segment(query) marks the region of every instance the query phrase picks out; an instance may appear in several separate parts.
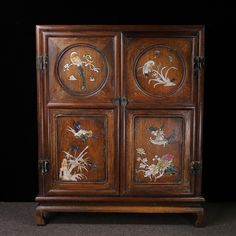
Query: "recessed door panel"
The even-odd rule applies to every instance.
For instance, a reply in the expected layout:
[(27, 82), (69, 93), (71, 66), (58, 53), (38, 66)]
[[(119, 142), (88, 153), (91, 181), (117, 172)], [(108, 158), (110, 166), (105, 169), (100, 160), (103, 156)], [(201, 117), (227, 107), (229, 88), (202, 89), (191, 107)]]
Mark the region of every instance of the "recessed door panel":
[(130, 103), (142, 103), (146, 102), (160, 104), (165, 104), (169, 105), (174, 104), (190, 105), (195, 103), (196, 95), (194, 89), (197, 84), (197, 80), (195, 79), (194, 64), (194, 58), (198, 51), (198, 44), (194, 44), (198, 39), (197, 35), (187, 36), (182, 35), (179, 37), (178, 32), (170, 34), (167, 32), (161, 34), (155, 33), (151, 34), (144, 32), (137, 34), (133, 34), (128, 32), (124, 34), (123, 41), (123, 49), (124, 79), (125, 77), (124, 86), (125, 95)]
[(49, 100), (52, 104), (59, 103), (78, 103), (87, 104), (91, 102), (111, 103), (113, 98), (118, 95), (119, 78), (117, 76), (117, 72), (118, 70), (116, 62), (117, 50), (117, 34), (112, 32), (107, 33), (95, 32), (88, 36), (83, 34), (83, 32), (72, 32), (70, 33), (61, 31), (58, 35), (51, 34), (49, 33), (45, 35), (45, 40), (48, 44), (44, 51), (47, 51), (48, 65), (48, 69), (46, 83)]
[(127, 132), (126, 136), (127, 140), (126, 157), (126, 188), (125, 193), (129, 195), (135, 194), (140, 195), (165, 195), (192, 194), (190, 170), (190, 160), (193, 158), (191, 138), (192, 132), (190, 122), (192, 118), (192, 111), (182, 111), (178, 110), (174, 111), (152, 110), (147, 113), (141, 110), (136, 110), (134, 111), (127, 111)]
[(118, 168), (117, 163), (117, 157), (114, 144), (116, 140), (114, 136), (114, 130), (115, 118), (113, 110), (88, 110), (83, 109), (79, 110), (52, 110), (50, 115), (51, 123), (51, 132), (52, 136), (51, 143), (52, 147), (51, 158), (53, 170), (52, 171), (52, 188), (49, 192), (49, 194), (55, 194), (60, 191), (66, 194), (80, 193), (81, 194), (110, 194), (112, 195), (117, 193)]
[(181, 179), (182, 167), (181, 158), (182, 154), (183, 128), (183, 122), (182, 118), (152, 118), (136, 117), (134, 125), (135, 129), (134, 131), (135, 161), (135, 166), (134, 177), (135, 183), (139, 184), (150, 183), (154, 183), (159, 184), (168, 183), (172, 184), (179, 183)]

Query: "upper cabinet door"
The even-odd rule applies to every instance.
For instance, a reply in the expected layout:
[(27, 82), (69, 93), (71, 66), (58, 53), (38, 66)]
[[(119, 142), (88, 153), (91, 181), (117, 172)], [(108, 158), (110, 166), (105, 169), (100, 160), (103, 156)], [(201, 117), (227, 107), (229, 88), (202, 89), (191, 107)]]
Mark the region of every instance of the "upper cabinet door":
[(176, 31), (161, 31), (156, 30), (153, 32), (134, 32), (136, 33), (128, 32), (123, 34), (123, 59), (124, 70), (123, 72), (124, 84), (123, 88), (124, 94), (130, 103), (154, 103), (159, 105), (162, 103), (170, 105), (193, 105), (197, 100), (197, 89), (198, 83), (197, 78), (197, 74), (194, 69), (194, 61), (197, 56), (202, 56), (201, 43), (201, 30), (197, 29), (191, 32), (187, 31), (185, 32), (180, 29)]
[[(118, 66), (116, 59), (119, 53), (117, 49), (117, 41), (118, 33), (110, 32), (93, 31), (89, 32), (79, 29), (75, 30), (69, 26), (66, 28), (61, 28), (51, 29), (38, 28), (38, 44), (41, 45), (37, 50), (39, 57), (43, 56), (47, 58), (47, 71), (45, 75), (46, 79), (46, 91), (49, 103), (66, 103), (70, 102), (83, 103), (99, 103), (110, 103), (115, 96), (118, 96), (119, 88), (119, 77), (117, 76)], [(40, 44), (41, 40), (45, 43)]]

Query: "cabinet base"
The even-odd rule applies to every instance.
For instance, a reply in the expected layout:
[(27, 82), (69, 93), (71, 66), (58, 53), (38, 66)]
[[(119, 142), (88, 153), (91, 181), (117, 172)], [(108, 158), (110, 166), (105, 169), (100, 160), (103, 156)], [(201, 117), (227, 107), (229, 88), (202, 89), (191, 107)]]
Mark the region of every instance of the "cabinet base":
[(46, 225), (46, 218), (45, 216), (47, 212), (92, 212), (115, 213), (191, 213), (196, 214), (196, 218), (195, 225), (197, 227), (204, 227), (204, 209), (199, 202), (186, 203), (182, 202), (175, 202), (169, 203), (161, 202), (133, 203), (114, 203), (110, 203), (98, 202), (94, 203), (78, 202), (66, 202), (62, 203), (56, 202), (40, 202), (36, 209), (36, 225)]

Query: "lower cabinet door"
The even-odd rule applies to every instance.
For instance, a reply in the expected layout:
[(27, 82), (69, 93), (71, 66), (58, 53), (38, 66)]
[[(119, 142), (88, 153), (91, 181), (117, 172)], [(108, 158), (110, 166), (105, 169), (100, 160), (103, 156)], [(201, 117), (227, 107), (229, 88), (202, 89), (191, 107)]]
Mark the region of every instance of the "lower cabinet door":
[(194, 188), (190, 169), (191, 161), (194, 157), (193, 132), (192, 121), (194, 117), (194, 110), (127, 110), (126, 115), (126, 141), (125, 158), (123, 158), (123, 166), (125, 166), (125, 182), (123, 192), (124, 195), (161, 196), (194, 195)]
[(51, 160), (50, 164), (51, 168), (47, 188), (48, 190), (47, 195), (84, 195), (88, 196), (101, 195), (115, 195), (119, 194), (119, 187), (118, 183), (119, 177), (118, 152), (117, 140), (118, 139), (116, 123), (118, 124), (115, 110), (99, 109), (53, 109), (50, 111), (49, 128)]

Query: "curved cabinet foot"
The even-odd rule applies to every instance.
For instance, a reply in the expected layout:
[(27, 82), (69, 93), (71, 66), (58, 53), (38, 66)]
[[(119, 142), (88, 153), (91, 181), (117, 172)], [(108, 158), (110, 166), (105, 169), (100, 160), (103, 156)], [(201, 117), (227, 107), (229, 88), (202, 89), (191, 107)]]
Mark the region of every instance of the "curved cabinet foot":
[(45, 215), (44, 216), (45, 212), (41, 209), (36, 208), (36, 223), (38, 226), (42, 226), (46, 224)]
[(196, 213), (197, 219), (196, 217), (195, 226), (198, 227), (204, 227), (205, 225), (205, 223), (204, 210), (202, 207), (199, 211), (199, 212)]

